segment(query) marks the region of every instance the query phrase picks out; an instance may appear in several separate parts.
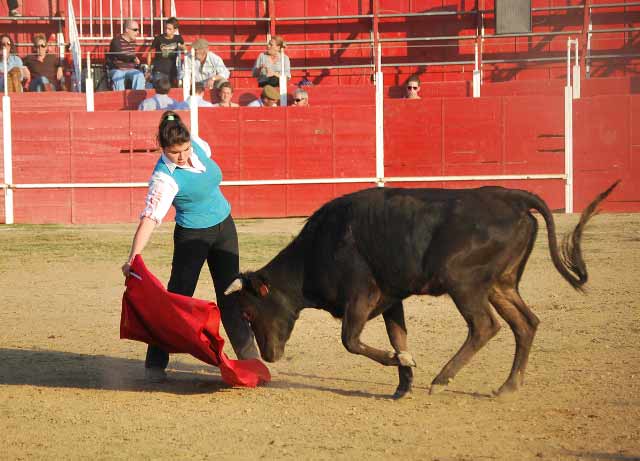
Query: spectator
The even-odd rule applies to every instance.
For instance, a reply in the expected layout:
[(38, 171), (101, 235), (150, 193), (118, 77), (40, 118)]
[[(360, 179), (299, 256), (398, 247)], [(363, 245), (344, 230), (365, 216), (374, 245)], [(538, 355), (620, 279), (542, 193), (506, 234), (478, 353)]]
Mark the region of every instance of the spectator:
[(148, 66), (153, 65), (152, 70), (152, 82), (163, 76), (167, 77), (173, 86), (177, 86), (178, 75), (177, 68), (177, 64), (178, 50), (184, 50), (184, 39), (177, 33), (179, 25), (178, 21), (174, 16), (166, 20), (165, 33), (155, 37), (147, 55), (147, 62)]
[(205, 88), (203, 82), (196, 82), (195, 85), (195, 94), (187, 98), (187, 100), (180, 102), (176, 102), (168, 109), (175, 110), (186, 110), (190, 109), (190, 101), (192, 97), (196, 99), (197, 103), (197, 107), (215, 107), (212, 103), (204, 99)]
[(407, 80), (406, 93), (405, 98), (410, 99), (421, 99), (419, 94), (421, 81), (417, 75), (413, 75)]
[(33, 42), (35, 55), (28, 55), (24, 60), (24, 65), (29, 69), (30, 75), (29, 91), (39, 92), (48, 91), (56, 91), (58, 85), (62, 85), (63, 81), (63, 70), (62, 63), (58, 57), (53, 54), (49, 53), (49, 46), (46, 38), (44, 34), (34, 34), (32, 42)]
[[(220, 57), (208, 49), (209, 45), (206, 39), (201, 38), (192, 43), (192, 47), (195, 51), (194, 73), (196, 82), (203, 82), (206, 88), (212, 89), (214, 86), (218, 86), (229, 78), (230, 73), (223, 61)], [(185, 70), (185, 81), (190, 82), (192, 69), (191, 56), (187, 55), (184, 62)]]
[(219, 98), (220, 102), (212, 105), (215, 107), (240, 107), (237, 103), (232, 102), (233, 88), (230, 82), (226, 81), (221, 84), (218, 91)]
[(9, 16), (13, 17), (17, 17), (21, 16), (19, 9), (21, 5), (20, 4), (20, 0), (7, 0), (9, 12)]
[(308, 93), (304, 90), (300, 88), (299, 88), (294, 91), (293, 96), (293, 106), (302, 107), (310, 106), (309, 105)]
[(251, 102), (247, 107), (276, 107), (280, 99), (280, 95), (278, 90), (274, 87), (270, 85), (265, 85), (262, 90), (261, 97)]
[(125, 90), (125, 81), (130, 80), (132, 89), (141, 90), (145, 88), (145, 77), (143, 72), (136, 68), (140, 65), (140, 61), (136, 54), (136, 48), (135, 41), (139, 32), (139, 27), (137, 21), (128, 20), (125, 24), (125, 32), (114, 37), (110, 43), (109, 54), (107, 61), (109, 69), (109, 74), (114, 90), (118, 91)]
[[(11, 38), (4, 33), (0, 38), (2, 50), (6, 50), (7, 56), (7, 67), (8, 89), (9, 92), (22, 92), (22, 82), (28, 79), (30, 74), (28, 69), (24, 65), (22, 60), (16, 53), (15, 45)], [(0, 91), (4, 91), (4, 61), (0, 59)]]
[(167, 76), (162, 76), (154, 81), (154, 87), (156, 94), (150, 98), (144, 100), (139, 104), (138, 110), (146, 111), (166, 109), (176, 103), (168, 94), (171, 88), (171, 84)]
[[(268, 85), (275, 87), (279, 87), (279, 77), (282, 72), (280, 60), (280, 53), (284, 53), (283, 50), (286, 46), (282, 37), (277, 35), (272, 37), (267, 46), (267, 50), (258, 56), (253, 68), (253, 76), (257, 78), (259, 88)], [(284, 72), (287, 79), (291, 79), (290, 66), (290, 61), (288, 56), (284, 55)]]

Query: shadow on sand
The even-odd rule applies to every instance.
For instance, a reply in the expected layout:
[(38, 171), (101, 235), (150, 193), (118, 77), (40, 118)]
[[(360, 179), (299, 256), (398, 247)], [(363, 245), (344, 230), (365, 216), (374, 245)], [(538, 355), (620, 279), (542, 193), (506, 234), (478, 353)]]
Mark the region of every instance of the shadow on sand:
[[(165, 383), (153, 384), (145, 382), (143, 360), (51, 350), (0, 348), (0, 385), (25, 385), (45, 387), (132, 391), (146, 392), (155, 391), (184, 395), (209, 393), (231, 389), (223, 381), (217, 368), (204, 364), (182, 363), (178, 356), (173, 356), (168, 369), (168, 379)], [(343, 389), (323, 384), (336, 382), (371, 384), (383, 386), (388, 384), (355, 379), (288, 372), (278, 372), (272, 382), (265, 386), (274, 389), (301, 389), (327, 392), (343, 396), (379, 399), (390, 399), (395, 389), (395, 385), (388, 385), (389, 393), (374, 393), (361, 390)], [(491, 398), (487, 395), (446, 390), (453, 393), (463, 394), (476, 398)], [(414, 385), (414, 392), (428, 392), (428, 388)], [(301, 383), (300, 379), (314, 381)]]

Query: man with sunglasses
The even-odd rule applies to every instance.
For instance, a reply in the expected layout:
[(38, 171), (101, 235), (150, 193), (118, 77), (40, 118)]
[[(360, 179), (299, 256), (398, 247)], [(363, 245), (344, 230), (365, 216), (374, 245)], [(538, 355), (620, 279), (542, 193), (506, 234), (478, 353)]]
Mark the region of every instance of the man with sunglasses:
[(24, 64), (29, 70), (31, 79), (29, 83), (29, 91), (35, 92), (54, 91), (58, 89), (62, 89), (63, 81), (63, 68), (60, 59), (55, 55), (49, 52), (49, 46), (45, 35), (41, 33), (33, 35), (34, 54), (27, 55), (24, 60)]
[(405, 99), (421, 99), (419, 94), (420, 88), (420, 78), (416, 75), (412, 75), (407, 81)]
[(109, 68), (109, 76), (112, 82), (113, 90), (118, 91), (125, 90), (125, 83), (127, 80), (131, 81), (131, 88), (135, 90), (141, 90), (145, 88), (145, 77), (143, 72), (138, 69), (140, 61), (136, 54), (136, 46), (135, 42), (138, 36), (139, 28), (137, 21), (130, 20), (125, 22), (125, 31), (121, 34), (117, 35), (112, 39), (107, 60), (107, 64)]
[(294, 91), (293, 96), (293, 106), (300, 107), (304, 107), (309, 106), (309, 98), (308, 93), (304, 90), (300, 88), (299, 88)]

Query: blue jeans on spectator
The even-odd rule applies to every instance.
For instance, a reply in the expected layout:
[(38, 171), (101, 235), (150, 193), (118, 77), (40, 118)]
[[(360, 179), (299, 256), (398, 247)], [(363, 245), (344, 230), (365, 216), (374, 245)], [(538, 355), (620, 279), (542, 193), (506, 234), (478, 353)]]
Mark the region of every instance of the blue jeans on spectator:
[(125, 70), (117, 69), (110, 69), (109, 74), (113, 85), (113, 89), (117, 91), (125, 90), (125, 81), (129, 79), (131, 82), (131, 88), (135, 90), (143, 90), (145, 87), (145, 78), (143, 73), (136, 69), (129, 69)]
[[(51, 83), (45, 76), (41, 76), (31, 80), (29, 84), (29, 91), (34, 92), (52, 91), (56, 91), (55, 84)], [(48, 85), (49, 87), (45, 89), (45, 85)]]

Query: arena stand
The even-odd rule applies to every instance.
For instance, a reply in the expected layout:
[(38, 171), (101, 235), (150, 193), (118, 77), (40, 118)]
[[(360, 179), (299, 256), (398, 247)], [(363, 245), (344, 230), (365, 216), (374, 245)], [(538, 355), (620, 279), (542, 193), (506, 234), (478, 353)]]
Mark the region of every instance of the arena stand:
[[(492, 2), (486, 1), (481, 15), (470, 1), (426, 1), (421, 11), (409, 11), (404, 3), (379, 1), (358, 10), (356, 2), (340, 2), (339, 10), (324, 2), (257, 2), (250, 9), (245, 2), (215, 1), (217, 20), (204, 13), (204, 2), (175, 2), (186, 42), (204, 35), (231, 68), (236, 101), (247, 102), (260, 94), (248, 70), (271, 33), (285, 36), (294, 69), (289, 96), (300, 79), (309, 79), (310, 108), (251, 109), (206, 109), (199, 112), (199, 133), (211, 144), (225, 175), (225, 193), (231, 200), (236, 217), (306, 216), (326, 200), (341, 194), (376, 184), (375, 88), (371, 82), (376, 44), (380, 42), (384, 75), (384, 174), (389, 186), (464, 187), (493, 184), (525, 188), (541, 194), (555, 209), (564, 209), (564, 179), (546, 179), (463, 181), (458, 177), (561, 174), (564, 170), (564, 96), (567, 35), (585, 37), (586, 11), (579, 1), (563, 9), (546, 1), (533, 2), (534, 33), (511, 37), (495, 36)], [(158, 153), (154, 138), (159, 114), (133, 111), (153, 91), (96, 92), (94, 113), (87, 113), (84, 93), (12, 94), (13, 152), (13, 183), (19, 185), (51, 184), (51, 188), (14, 188), (15, 222), (124, 222), (136, 220), (146, 191), (144, 186)], [(608, 3), (591, 1), (589, 22), (593, 30), (590, 54), (581, 53), (581, 98), (573, 102), (575, 212), (613, 180), (623, 178), (622, 187), (606, 205), (608, 210), (637, 211), (640, 203), (637, 158), (640, 147), (640, 88), (637, 57), (633, 54), (640, 14), (640, 2), (607, 7)], [(422, 101), (400, 100), (405, 79), (414, 72), (422, 76)], [(482, 74), (481, 98), (473, 98), (474, 45), (482, 45)], [(83, 41), (83, 52), (89, 51), (98, 63), (110, 38), (92, 36)], [(422, 182), (401, 179), (415, 177), (455, 177), (459, 179)], [(114, 185), (100, 188), (54, 187), (78, 183)], [(147, 35), (160, 24), (158, 17), (146, 23)], [(423, 41), (426, 30), (442, 38)], [(28, 42), (27, 31), (17, 31), (21, 42)], [(280, 184), (290, 179), (317, 183)], [(175, 89), (171, 96), (182, 100), (182, 90)], [(28, 24), (32, 19), (24, 18), (12, 25)], [(4, 200), (0, 200), (0, 221), (4, 215)], [(478, 35), (478, 16), (485, 29)], [(60, 22), (41, 22), (51, 28)], [(88, 34), (89, 24), (80, 25)]]

